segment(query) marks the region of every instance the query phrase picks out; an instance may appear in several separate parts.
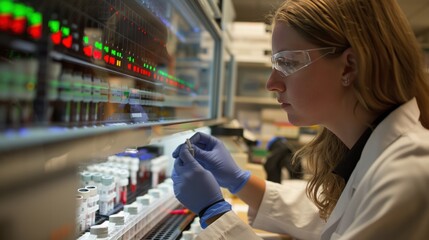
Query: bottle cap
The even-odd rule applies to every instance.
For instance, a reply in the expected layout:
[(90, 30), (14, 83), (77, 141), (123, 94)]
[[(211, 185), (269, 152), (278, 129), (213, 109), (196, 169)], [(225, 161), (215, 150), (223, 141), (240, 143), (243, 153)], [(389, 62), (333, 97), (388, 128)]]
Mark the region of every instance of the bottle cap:
[(108, 225), (104, 223), (100, 225), (97, 225), (91, 226), (90, 231), (90, 233), (97, 236), (97, 238), (107, 238), (108, 236)]
[(91, 185), (86, 186), (84, 187), (90, 191), (90, 196), (94, 196), (98, 194), (97, 186)]
[(114, 180), (113, 176), (109, 175), (103, 175), (101, 179), (101, 183), (105, 186), (110, 186), (114, 181)]
[(161, 191), (158, 189), (150, 189), (147, 191), (149, 192), (147, 193), (155, 198), (160, 198), (161, 196)]
[(109, 221), (115, 223), (117, 225), (124, 225), (125, 221), (125, 217), (123, 213), (124, 212), (122, 212), (112, 215), (109, 216)]
[(79, 195), (81, 195), (83, 200), (88, 199), (86, 198), (90, 197), (90, 190), (89, 190), (85, 188), (79, 188), (77, 191)]
[(152, 203), (153, 199), (153, 197), (147, 194), (146, 195), (140, 196), (136, 198), (137, 202), (138, 202), (144, 206), (148, 206)]
[(83, 182), (89, 182), (91, 179), (92, 174), (89, 172), (82, 172), (80, 173), (81, 179)]
[(93, 173), (92, 176), (92, 180), (97, 183), (100, 183), (101, 181), (101, 179), (103, 175), (101, 173), (97, 172), (98, 173)]
[(128, 204), (130, 205), (125, 205), (124, 208), (124, 212), (128, 212), (131, 215), (136, 215), (139, 211), (138, 205), (134, 204)]
[(182, 234), (182, 239), (185, 240), (192, 240), (194, 237), (194, 233), (191, 231), (183, 231)]

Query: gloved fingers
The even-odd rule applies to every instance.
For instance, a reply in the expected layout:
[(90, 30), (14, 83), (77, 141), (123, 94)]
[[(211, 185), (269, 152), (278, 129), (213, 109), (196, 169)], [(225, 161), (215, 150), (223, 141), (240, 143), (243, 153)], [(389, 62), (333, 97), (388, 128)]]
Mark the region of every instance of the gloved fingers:
[(189, 151), (187, 147), (186, 146), (182, 146), (179, 152), (179, 157), (175, 159), (174, 168), (178, 175), (182, 175), (184, 173), (188, 171), (193, 171), (204, 168), (196, 161), (196, 160)]
[(171, 177), (174, 183), (176, 183), (179, 178), (179, 175), (178, 175), (176, 170), (175, 169), (174, 167), (172, 171)]
[(184, 167), (184, 163), (180, 158), (176, 158), (174, 162), (174, 164), (173, 169), (176, 174), (182, 171), (183, 167)]
[(199, 148), (193, 144), (194, 155), (193, 156), (197, 161), (201, 161), (198, 159), (203, 158), (204, 158), (204, 153), (206, 153), (208, 152), (204, 150), (200, 148)]
[[(179, 153), (179, 158), (186, 164), (198, 164), (195, 158), (194, 157), (191, 153), (187, 145), (183, 145)], [(195, 148), (193, 145), (194, 151), (195, 153)]]
[(194, 147), (194, 153), (193, 157), (199, 164), (203, 166), (203, 168), (208, 169), (210, 168), (210, 164), (212, 161), (212, 160), (209, 156), (209, 152), (206, 151), (196, 147)]
[(204, 150), (210, 150), (215, 146), (216, 142), (217, 139), (214, 137), (205, 133), (197, 132), (197, 133), (193, 135), (190, 139), (190, 142), (197, 146), (198, 147)]
[(173, 158), (178, 158), (179, 156), (180, 150), (184, 144), (185, 143), (178, 145), (178, 147), (174, 150), (172, 154)]
[(194, 147), (194, 153), (193, 158), (197, 160), (200, 163), (208, 161), (212, 160), (210, 158), (211, 154), (210, 153), (212, 152), (196, 147)]
[(204, 133), (196, 132), (198, 133), (196, 133), (190, 138), (189, 139), (190, 142), (195, 145), (199, 145), (197, 146), (204, 149), (205, 147), (204, 139), (206, 138)]
[(180, 185), (182, 181), (181, 177), (177, 174), (177, 172), (173, 167), (171, 178), (173, 181), (175, 192), (176, 194), (176, 188)]
[(171, 174), (172, 178), (177, 176), (177, 174), (175, 169), (174, 166)]

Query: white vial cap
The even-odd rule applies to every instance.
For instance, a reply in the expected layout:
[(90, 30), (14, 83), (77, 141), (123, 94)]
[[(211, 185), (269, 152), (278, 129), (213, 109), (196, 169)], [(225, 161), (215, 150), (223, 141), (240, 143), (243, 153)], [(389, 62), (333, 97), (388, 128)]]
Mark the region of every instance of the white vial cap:
[(161, 191), (158, 189), (150, 189), (147, 191), (149, 192), (147, 193), (155, 198), (160, 198), (161, 196)]
[(191, 231), (183, 231), (182, 234), (182, 239), (185, 240), (192, 240), (194, 237), (194, 233)]
[(146, 195), (140, 196), (139, 196), (136, 198), (137, 202), (138, 202), (144, 206), (148, 206), (152, 203), (153, 199), (153, 197), (147, 194)]
[(103, 177), (102, 175), (101, 182), (104, 186), (110, 186), (114, 181), (114, 180), (113, 176), (109, 175), (104, 175)]
[(132, 162), (132, 158), (130, 157), (125, 156), (121, 158), (123, 159), (122, 160), (123, 164), (127, 165), (131, 163), (129, 162)]
[(102, 173), (96, 172), (97, 173), (93, 173), (92, 176), (92, 180), (97, 183), (100, 183), (101, 181), (102, 175), (103, 177)]
[(96, 171), (95, 168), (96, 170), (96, 165), (89, 165), (88, 167), (87, 165), (87, 170), (91, 172), (95, 172)]
[(123, 213), (124, 212), (122, 212), (112, 215), (109, 216), (109, 221), (115, 223), (117, 225), (124, 225), (125, 221), (125, 217)]
[(97, 186), (91, 185), (86, 186), (84, 187), (90, 191), (90, 196), (94, 196), (98, 194), (97, 190)]
[(173, 186), (173, 182), (174, 183), (172, 179), (170, 178), (168, 178), (166, 179), (162, 182), (171, 186)]
[(80, 177), (81, 175), (81, 180), (84, 182), (89, 182), (91, 179), (92, 174), (89, 172), (81, 172)]
[(118, 163), (122, 165), (124, 160), (122, 159), (125, 157), (121, 156), (117, 156), (115, 162), (116, 163)]
[(121, 169), (117, 172), (120, 174), (118, 174), (120, 178), (128, 178), (129, 176), (129, 171), (128, 171), (124, 169)]
[(90, 198), (90, 190), (89, 190), (85, 188), (80, 188), (77, 190), (78, 194), (82, 196), (83, 200), (88, 198), (89, 196)]
[(137, 204), (128, 204), (130, 205), (125, 205), (124, 208), (124, 212), (128, 212), (131, 215), (136, 215), (139, 211), (140, 210)]
[(171, 190), (171, 186), (167, 184), (163, 183), (162, 183), (158, 185), (157, 188), (158, 189), (159, 189), (164, 192), (167, 193)]
[(103, 224), (99, 225), (97, 225), (91, 226), (90, 231), (90, 233), (97, 236), (97, 238), (107, 238), (108, 236), (108, 223), (107, 225), (105, 221)]

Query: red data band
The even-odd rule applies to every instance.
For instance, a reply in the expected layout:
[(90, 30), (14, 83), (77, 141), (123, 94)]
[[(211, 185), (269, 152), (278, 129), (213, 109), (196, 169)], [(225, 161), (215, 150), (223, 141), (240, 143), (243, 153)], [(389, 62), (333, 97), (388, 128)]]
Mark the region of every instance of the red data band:
[(177, 209), (170, 211), (170, 214), (177, 215), (184, 215), (190, 213), (190, 210), (188, 209)]

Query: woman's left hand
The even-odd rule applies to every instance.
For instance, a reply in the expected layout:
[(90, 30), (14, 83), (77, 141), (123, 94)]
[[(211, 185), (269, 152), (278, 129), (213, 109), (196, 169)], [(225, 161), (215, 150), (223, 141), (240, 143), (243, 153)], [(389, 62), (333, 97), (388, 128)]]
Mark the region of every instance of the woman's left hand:
[(202, 167), (190, 153), (186, 146), (182, 145), (180, 147), (178, 156), (175, 160), (174, 167), (172, 175), (172, 179), (174, 183), (174, 192), (176, 197), (180, 202), (194, 213), (199, 214), (201, 210), (214, 203), (223, 200), (219, 185), (213, 175)]

